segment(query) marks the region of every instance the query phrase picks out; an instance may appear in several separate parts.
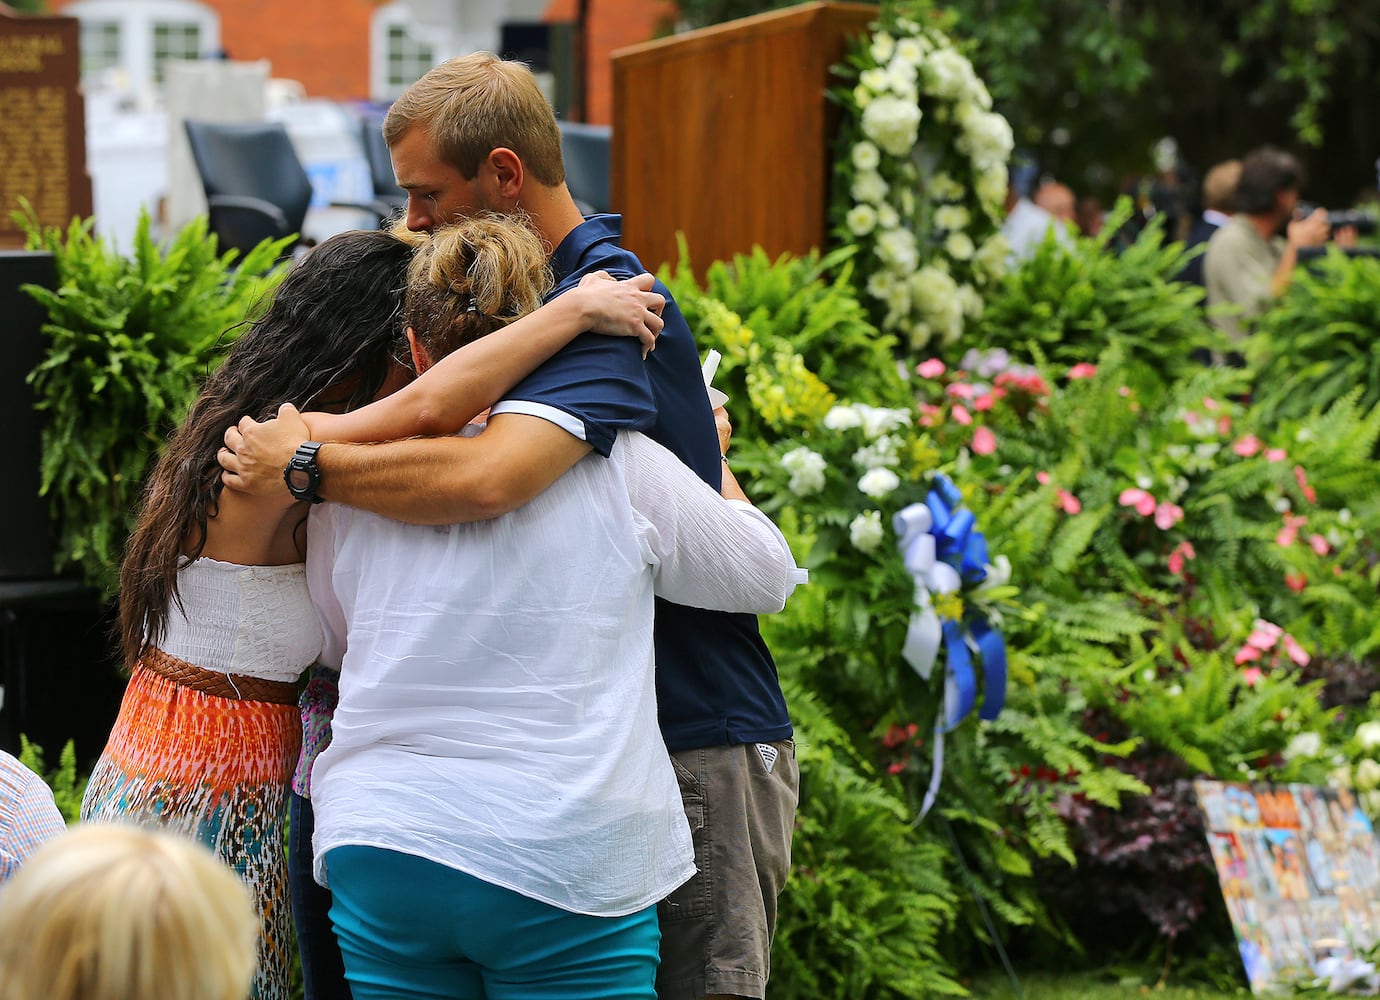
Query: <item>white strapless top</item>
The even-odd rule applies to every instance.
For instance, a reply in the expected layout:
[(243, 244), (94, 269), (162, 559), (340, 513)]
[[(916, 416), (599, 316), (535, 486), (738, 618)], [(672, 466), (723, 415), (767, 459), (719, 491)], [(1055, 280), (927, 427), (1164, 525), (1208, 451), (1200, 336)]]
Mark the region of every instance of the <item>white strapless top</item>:
[(222, 562), (202, 557), (178, 572), (178, 587), (182, 608), (175, 602), (169, 610), (166, 635), (157, 646), (173, 656), (209, 670), (279, 681), (293, 681), (318, 658), (322, 645), (322, 631), (308, 593), (304, 564), (298, 563), (279, 566), (249, 566)]

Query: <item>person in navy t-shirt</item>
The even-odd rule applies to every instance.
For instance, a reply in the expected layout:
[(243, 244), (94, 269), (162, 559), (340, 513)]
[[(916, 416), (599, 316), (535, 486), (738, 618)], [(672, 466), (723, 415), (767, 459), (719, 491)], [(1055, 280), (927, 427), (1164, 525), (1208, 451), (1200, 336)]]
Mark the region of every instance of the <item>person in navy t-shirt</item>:
[[(691, 609), (657, 600), (655, 630), (659, 722), (678, 775), (695, 845), (698, 874), (659, 906), (662, 940), (657, 992), (660, 1000), (699, 1000), (713, 995), (764, 998), (777, 899), (788, 873), (799, 778), (788, 712), (771, 656), (752, 617)], [(499, 516), (527, 502), (591, 451), (607, 455), (619, 429), (644, 430), (716, 489), (741, 496), (724, 458), (702, 378), (695, 340), (668, 290), (658, 282), (654, 289), (667, 298), (658, 345), (644, 362), (633, 339), (582, 335), (515, 387), (492, 409), (489, 429), (477, 438), (441, 438), (368, 445), (326, 444), (317, 452), (321, 497), (404, 520), (443, 524)], [(620, 219), (613, 214), (583, 218), (566, 188), (556, 119), (527, 67), (477, 52), (438, 65), (404, 93), (389, 112), (383, 127), (399, 184), (408, 192), (407, 227), (422, 232), (477, 211), (524, 212), (551, 248), (557, 296), (594, 272), (625, 278), (645, 270), (634, 255), (620, 246)], [(272, 421), (247, 427), (235, 467), (245, 485), (281, 489), (281, 472), (306, 433), (301, 421)], [(524, 410), (525, 403), (553, 407), (570, 417), (560, 425)], [(502, 461), (475, 461), (478, 447)]]

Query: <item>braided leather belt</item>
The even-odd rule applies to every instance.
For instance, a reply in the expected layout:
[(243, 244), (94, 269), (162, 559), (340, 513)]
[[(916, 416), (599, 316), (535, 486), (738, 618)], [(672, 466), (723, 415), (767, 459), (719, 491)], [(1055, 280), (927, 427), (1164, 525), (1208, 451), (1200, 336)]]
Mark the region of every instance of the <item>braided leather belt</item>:
[(297, 705), (299, 686), (297, 682), (275, 681), (242, 675), (230, 674), (205, 669), (172, 656), (154, 647), (149, 647), (140, 658), (141, 666), (177, 684), (215, 696), (232, 700), (255, 701), (286, 705)]

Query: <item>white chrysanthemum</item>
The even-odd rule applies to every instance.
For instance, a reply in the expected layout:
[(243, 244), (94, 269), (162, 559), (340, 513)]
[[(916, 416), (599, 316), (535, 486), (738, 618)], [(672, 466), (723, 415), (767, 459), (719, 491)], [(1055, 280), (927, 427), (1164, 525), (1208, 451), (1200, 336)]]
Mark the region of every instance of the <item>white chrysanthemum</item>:
[(900, 95), (912, 94), (918, 99), (918, 71), (915, 62), (904, 59), (898, 55), (891, 60), (887, 67), (887, 74), (891, 90)]
[(864, 109), (869, 106), (876, 96), (872, 90), (860, 83), (853, 89), (853, 98), (859, 109)]
[[(910, 414), (908, 410), (897, 408), (874, 407), (866, 404), (857, 404), (865, 435), (869, 438), (879, 439), (891, 430), (905, 426), (910, 423)], [(899, 442), (894, 443), (899, 447)]]
[(965, 232), (951, 232), (944, 241), (944, 248), (946, 253), (955, 260), (964, 261), (969, 260), (975, 252), (975, 247), (971, 238)]
[(917, 271), (910, 279), (911, 291), (922, 303), (927, 311), (933, 311), (931, 304), (946, 301), (957, 297), (957, 284), (949, 274), (934, 266), (928, 266)]
[(964, 316), (971, 319), (980, 318), (984, 310), (984, 300), (972, 285), (964, 284), (959, 287), (957, 294), (961, 310)]
[(1283, 755), (1286, 760), (1291, 760), (1301, 758), (1317, 758), (1321, 753), (1323, 748), (1322, 739), (1318, 733), (1310, 731), (1300, 733), (1293, 737), (1283, 751)]
[(791, 492), (799, 496), (807, 496), (817, 492), (824, 487), (826, 462), (822, 456), (808, 448), (800, 447), (786, 453), (781, 459), (781, 465), (790, 475), (788, 486)]
[(917, 66), (923, 61), (926, 51), (919, 38), (911, 37), (902, 39), (895, 44), (895, 57)]
[(846, 223), (849, 230), (856, 237), (868, 236), (876, 227), (878, 219), (877, 211), (869, 204), (860, 204), (855, 206), (846, 214)]
[(855, 406), (849, 405), (836, 405), (830, 409), (823, 419), (823, 426), (827, 429), (837, 431), (853, 429), (862, 426), (862, 419)]
[(859, 76), (860, 84), (878, 96), (882, 96), (890, 87), (890, 79), (886, 68), (878, 66), (865, 70)]
[(897, 229), (901, 223), (900, 216), (894, 207), (888, 203), (883, 203), (877, 208), (878, 224), (883, 230), (890, 230)]
[(852, 162), (855, 168), (861, 171), (874, 171), (880, 163), (880, 154), (878, 148), (872, 143), (865, 140), (857, 143), (853, 146), (851, 153)]
[(937, 201), (959, 201), (965, 196), (965, 187), (946, 172), (940, 172), (933, 175), (928, 182), (928, 187), (931, 198)]
[(952, 49), (940, 49), (930, 55), (924, 67), (925, 92), (935, 96), (952, 100), (958, 99), (968, 91), (968, 82), (974, 75), (971, 63), (964, 56)]
[(982, 206), (988, 213), (1001, 218), (1008, 187), (1008, 173), (1005, 163), (996, 163), (983, 168), (978, 174), (975, 186), (975, 191)]
[(873, 552), (884, 538), (884, 531), (879, 510), (871, 510), (859, 514), (850, 522), (849, 529), (850, 540), (857, 549), (865, 553)]
[(890, 96), (880, 96), (864, 109), (861, 123), (864, 134), (890, 155), (897, 157), (908, 156), (915, 144), (922, 113), (916, 102)]
[(1361, 747), (1368, 750), (1380, 747), (1380, 721), (1369, 721), (1358, 726), (1354, 733)]
[(865, 473), (858, 481), (858, 489), (866, 495), (878, 499), (884, 497), (894, 491), (900, 484), (899, 475), (887, 468), (874, 468)]
[(967, 209), (961, 205), (951, 204), (945, 204), (938, 207), (934, 210), (933, 220), (936, 227), (944, 231), (954, 232), (966, 229), (970, 221), (970, 215)]
[(983, 110), (988, 112), (993, 107), (993, 101), (990, 93), (984, 82), (974, 74), (969, 81), (965, 98)]
[(881, 205), (885, 203), (889, 192), (889, 186), (883, 177), (875, 171), (861, 170), (854, 176), (851, 186), (851, 194), (855, 202), (868, 203), (875, 205)]
[(909, 187), (904, 187), (900, 190), (899, 197), (899, 204), (900, 210), (905, 216), (910, 217), (914, 215), (916, 206), (914, 191)]
[(1363, 791), (1371, 791), (1380, 786), (1380, 763), (1369, 757), (1361, 761), (1356, 770), (1356, 786)]
[(976, 166), (984, 170), (995, 164), (1005, 164), (1013, 148), (1014, 138), (1010, 125), (1004, 117), (994, 112), (984, 111), (972, 104), (964, 104), (957, 109), (956, 118), (962, 132), (955, 143), (959, 149), (970, 157)]
[(877, 254), (883, 261), (894, 266), (901, 273), (911, 273), (918, 265), (918, 254), (913, 233), (906, 229), (892, 229), (882, 233), (877, 240)]
[(1008, 256), (1010, 252), (1010, 244), (1002, 233), (995, 233), (979, 248), (974, 256), (974, 263), (977, 269), (991, 279), (1001, 278), (1006, 272)]
[(887, 297), (894, 282), (894, 277), (887, 271), (874, 271), (867, 280), (866, 289), (868, 295), (875, 299), (883, 300)]
[(885, 64), (891, 59), (897, 47), (894, 39), (888, 34), (884, 32), (879, 32), (874, 36), (871, 48), (871, 55), (878, 64)]

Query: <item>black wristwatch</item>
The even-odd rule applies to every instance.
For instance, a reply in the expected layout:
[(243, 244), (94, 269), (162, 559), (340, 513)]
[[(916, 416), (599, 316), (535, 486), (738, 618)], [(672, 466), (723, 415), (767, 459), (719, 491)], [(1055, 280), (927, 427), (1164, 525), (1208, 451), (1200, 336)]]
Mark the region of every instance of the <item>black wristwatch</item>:
[(284, 470), (283, 477), (289, 491), (296, 500), (305, 501), (315, 504), (323, 502), (323, 498), (316, 493), (320, 484), (321, 474), (316, 459), (317, 452), (321, 446), (321, 442), (307, 441), (298, 446), (292, 458)]

